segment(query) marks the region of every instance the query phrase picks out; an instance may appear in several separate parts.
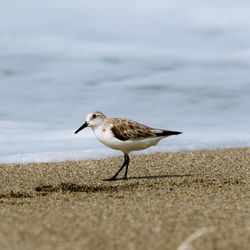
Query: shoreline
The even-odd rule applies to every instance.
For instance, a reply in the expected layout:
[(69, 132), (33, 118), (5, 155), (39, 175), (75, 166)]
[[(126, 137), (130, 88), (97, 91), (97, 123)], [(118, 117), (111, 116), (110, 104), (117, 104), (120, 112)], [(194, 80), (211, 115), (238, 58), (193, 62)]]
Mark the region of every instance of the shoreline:
[[(248, 187), (250, 148), (231, 148), (210, 150), (188, 151), (173, 153), (159, 153), (132, 155), (128, 173), (128, 180), (120, 180), (112, 182), (102, 180), (110, 177), (118, 170), (123, 161), (123, 157), (118, 157), (94, 160), (53, 162), (48, 163), (10, 164), (0, 164), (0, 248), (7, 249), (134, 249), (176, 249), (187, 244), (191, 245), (194, 249), (204, 248), (209, 249), (247, 249), (249, 242), (249, 196)], [(199, 235), (191, 243), (188, 237), (193, 237)]]
[[(93, 157), (86, 158), (80, 159), (72, 159), (58, 160), (38, 161), (12, 162), (1, 162), (0, 160), (0, 166), (3, 165), (19, 165), (38, 164), (58, 163), (69, 162), (79, 162), (93, 160), (103, 160), (107, 159), (118, 158), (123, 156), (123, 154), (121, 151), (115, 150), (115, 152), (120, 152), (116, 154), (109, 154), (109, 156)], [(250, 148), (250, 147), (242, 147), (238, 146), (240, 147), (232, 147), (220, 148), (222, 147), (214, 148), (195, 149), (191, 150), (187, 149), (188, 150), (168, 151), (164, 151), (158, 150), (150, 152), (144, 150), (140, 151), (134, 151), (128, 155), (132, 157), (143, 155), (151, 155), (160, 153), (171, 153), (175, 154), (176, 153), (195, 152), (209, 151), (220, 150), (224, 150), (243, 149)], [(54, 152), (57, 153), (59, 152)]]

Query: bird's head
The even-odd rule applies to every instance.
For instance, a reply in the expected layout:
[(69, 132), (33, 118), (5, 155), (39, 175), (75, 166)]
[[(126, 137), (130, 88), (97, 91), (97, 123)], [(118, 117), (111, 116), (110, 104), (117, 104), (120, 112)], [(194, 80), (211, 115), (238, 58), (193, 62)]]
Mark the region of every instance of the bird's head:
[(75, 131), (75, 135), (77, 133), (86, 127), (91, 127), (92, 129), (97, 127), (99, 126), (107, 119), (105, 115), (102, 113), (98, 111), (93, 111), (95, 112), (92, 112), (88, 114), (84, 123), (79, 129)]

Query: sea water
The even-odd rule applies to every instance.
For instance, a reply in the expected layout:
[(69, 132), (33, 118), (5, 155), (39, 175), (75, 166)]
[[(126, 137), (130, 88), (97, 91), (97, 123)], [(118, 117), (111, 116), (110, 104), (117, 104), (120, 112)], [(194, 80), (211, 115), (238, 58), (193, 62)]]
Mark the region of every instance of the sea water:
[(144, 152), (149, 153), (159, 151), (176, 151), (233, 147), (250, 147), (250, 1), (242, 0), (217, 0), (191, 0), (187, 2), (179, 0), (161, 1), (147, 0), (143, 1), (101, 0), (84, 1), (80, 0), (57, 0), (51, 1), (13, 0), (2, 2), (0, 10), (0, 162), (22, 163), (88, 159), (122, 155), (119, 151), (112, 150), (99, 143), (89, 127), (75, 136), (74, 131), (81, 126), (90, 111), (99, 110), (110, 117), (122, 117), (138, 121), (151, 127), (181, 131), (185, 134), (170, 137)]

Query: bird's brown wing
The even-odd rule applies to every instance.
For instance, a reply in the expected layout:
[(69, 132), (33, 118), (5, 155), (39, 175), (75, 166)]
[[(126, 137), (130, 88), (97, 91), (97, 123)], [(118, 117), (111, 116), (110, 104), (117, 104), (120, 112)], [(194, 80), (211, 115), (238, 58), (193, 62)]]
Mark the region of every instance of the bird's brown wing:
[(137, 122), (129, 120), (116, 118), (109, 118), (107, 122), (107, 124), (111, 125), (111, 130), (116, 138), (120, 140), (125, 141), (131, 139), (138, 139), (143, 138), (156, 137), (156, 135), (153, 131), (153, 129)]

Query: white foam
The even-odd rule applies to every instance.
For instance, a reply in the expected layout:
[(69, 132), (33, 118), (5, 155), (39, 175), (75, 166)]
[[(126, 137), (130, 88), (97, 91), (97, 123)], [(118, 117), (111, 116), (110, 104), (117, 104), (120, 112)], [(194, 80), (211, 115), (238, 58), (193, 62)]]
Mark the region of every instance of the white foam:
[(120, 155), (117, 153), (119, 152), (113, 152), (103, 149), (96, 149), (95, 151), (91, 150), (86, 150), (66, 151), (68, 152), (60, 151), (49, 152), (31, 153), (18, 154), (8, 155), (4, 155), (0, 157), (0, 163), (18, 163), (25, 164), (30, 163), (51, 162), (72, 161), (76, 161), (90, 159), (95, 159), (106, 158)]

